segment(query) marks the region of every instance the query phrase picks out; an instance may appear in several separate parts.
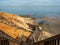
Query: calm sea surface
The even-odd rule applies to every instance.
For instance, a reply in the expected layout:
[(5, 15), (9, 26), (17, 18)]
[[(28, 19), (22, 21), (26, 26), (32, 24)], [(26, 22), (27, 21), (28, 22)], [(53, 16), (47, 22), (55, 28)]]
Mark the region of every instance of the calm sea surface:
[(36, 17), (40, 17), (43, 16), (41, 17), (50, 16), (57, 16), (55, 15), (60, 16), (60, 6), (0, 6), (0, 12), (6, 12), (15, 14), (22, 15), (30, 15)]

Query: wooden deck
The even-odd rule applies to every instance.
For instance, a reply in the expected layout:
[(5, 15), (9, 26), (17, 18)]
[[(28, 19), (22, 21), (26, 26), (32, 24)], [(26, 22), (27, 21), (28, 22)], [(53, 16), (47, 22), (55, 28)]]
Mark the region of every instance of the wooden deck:
[(35, 43), (35, 45), (60, 45), (60, 34), (55, 36), (54, 36), (44, 40), (40, 41)]

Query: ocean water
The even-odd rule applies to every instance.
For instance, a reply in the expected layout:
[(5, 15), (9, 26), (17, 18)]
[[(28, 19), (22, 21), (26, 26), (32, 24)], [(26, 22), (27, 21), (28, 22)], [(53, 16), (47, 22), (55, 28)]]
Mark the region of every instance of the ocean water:
[(22, 15), (29, 15), (35, 17), (40, 17), (53, 16), (60, 16), (60, 6), (0, 6), (0, 12), (6, 12), (15, 14)]
[[(0, 6), (0, 12), (6, 12), (14, 14), (23, 15), (30, 15), (30, 16), (39, 18), (42, 17), (49, 17), (53, 19), (53, 18), (58, 17), (59, 17), (59, 18), (55, 18), (59, 20), (60, 20), (60, 11), (60, 6)], [(59, 24), (55, 22), (51, 22), (54, 20), (51, 21), (47, 23), (49, 25), (49, 29), (46, 24), (45, 29), (45, 30), (51, 32), (53, 32), (55, 34), (60, 34), (60, 22)], [(38, 20), (37, 18), (37, 22), (38, 22), (42, 21), (40, 19)], [(58, 22), (59, 22), (59, 21), (58, 20)]]

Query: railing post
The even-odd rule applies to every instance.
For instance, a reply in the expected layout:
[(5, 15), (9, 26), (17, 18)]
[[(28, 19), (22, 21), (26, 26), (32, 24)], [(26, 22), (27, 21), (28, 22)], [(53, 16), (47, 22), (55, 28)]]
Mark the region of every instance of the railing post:
[(58, 40), (58, 45), (59, 45), (59, 38)]

